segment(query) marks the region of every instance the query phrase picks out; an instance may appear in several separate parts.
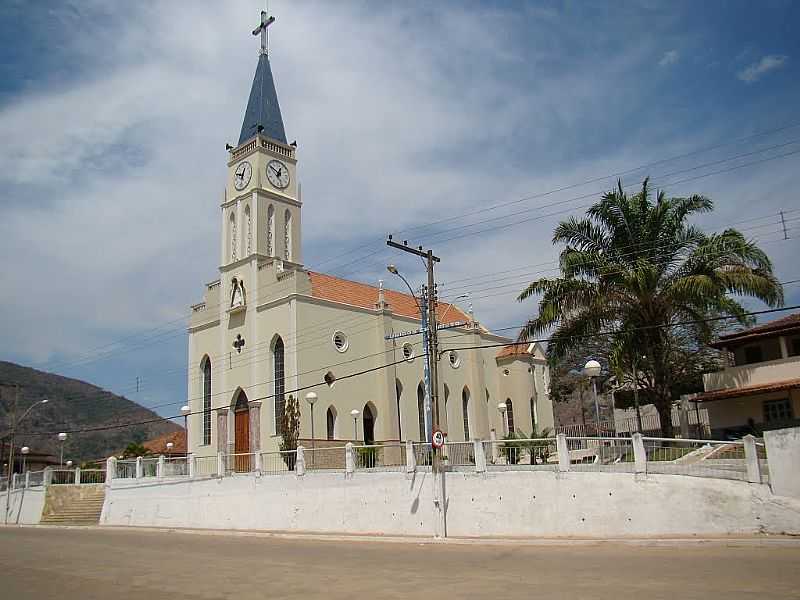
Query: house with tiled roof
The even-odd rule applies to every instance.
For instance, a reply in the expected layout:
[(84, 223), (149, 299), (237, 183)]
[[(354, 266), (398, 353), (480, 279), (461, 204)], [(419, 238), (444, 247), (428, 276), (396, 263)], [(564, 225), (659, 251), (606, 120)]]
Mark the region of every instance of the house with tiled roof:
[(727, 365), (719, 371), (705, 374), (703, 378), (704, 391), (695, 398), (708, 412), (712, 436), (732, 436), (795, 424), (800, 417), (800, 312), (758, 326), (722, 336), (712, 345), (723, 351)]
[[(192, 306), (189, 328), (188, 420), (188, 450), (198, 456), (278, 450), (281, 439), (281, 419), (289, 396), (300, 400), (300, 435), (305, 445), (423, 440), (428, 437), (430, 417), (423, 384), (424, 361), (417, 298), (376, 281), (370, 284), (310, 270), (303, 266), (301, 212), (306, 203), (314, 206), (320, 198), (303, 199), (298, 176), (298, 144), (287, 142), (268, 54), (260, 53), (237, 146), (228, 148), (226, 186), (220, 205), (219, 276), (205, 286), (202, 301)], [(540, 347), (510, 345), (512, 340), (492, 333), (469, 311), (443, 301), (437, 305), (438, 322), (451, 324), (441, 335), (439, 402), (441, 427), (451, 441), (489, 438), (493, 430), (499, 438), (511, 427), (529, 432), (535, 423), (540, 428), (553, 426), (546, 361)], [(313, 404), (306, 400), (311, 391), (317, 396)], [(497, 409), (502, 402), (508, 407), (504, 413)]]

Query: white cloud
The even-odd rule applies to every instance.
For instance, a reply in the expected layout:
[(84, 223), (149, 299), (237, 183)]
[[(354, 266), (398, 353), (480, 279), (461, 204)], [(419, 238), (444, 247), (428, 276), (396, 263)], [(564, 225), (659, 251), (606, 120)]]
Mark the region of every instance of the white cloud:
[[(303, 185), (303, 244), (307, 266), (368, 281), (386, 277), (385, 264), (404, 259), (388, 252), (382, 238), (386, 233), (445, 218), (689, 150), (726, 137), (724, 132), (682, 134), (665, 120), (626, 131), (622, 145), (616, 129), (604, 147), (599, 145), (616, 116), (622, 123), (649, 106), (641, 96), (640, 69), (651, 70), (657, 37), (626, 42), (625, 52), (566, 54), (563, 39), (584, 41), (596, 35), (617, 40), (612, 28), (581, 25), (581, 19), (514, 31), (519, 16), (495, 10), (476, 16), (473, 9), (396, 4), (383, 11), (357, 3), (283, 2), (273, 7), (279, 18), (271, 34), (271, 60), (288, 137), (299, 141), (299, 176)], [(63, 41), (81, 45), (82, 57), (103, 56), (75, 81), (25, 94), (0, 107), (0, 186), (6, 191), (0, 230), (0, 254), (6, 257), (0, 295), (0, 341), (22, 359), (44, 361), (52, 357), (73, 357), (120, 336), (137, 333), (181, 316), (202, 295), (202, 283), (214, 279), (218, 260), (219, 207), (226, 171), (225, 141), (236, 142), (257, 58), (257, 41), (249, 35), (262, 3), (195, 3), (191, 11), (179, 4), (133, 5), (123, 20), (105, 22), (95, 49), (92, 35), (81, 34)], [(439, 272), (444, 282), (556, 259), (558, 251), (549, 241), (559, 216), (530, 212), (519, 225), (445, 243), (436, 231), (476, 220), (458, 220), (408, 233), (409, 240), (432, 245), (443, 259)], [(473, 280), (457, 290), (474, 292), (477, 317), (492, 327), (521, 322), (535, 310), (535, 302), (515, 303), (516, 289)], [(605, 190), (610, 180), (477, 216), (492, 219), (521, 208)], [(751, 204), (734, 188), (724, 200), (745, 216), (761, 215), (767, 208)], [(418, 263), (407, 263), (410, 276), (421, 273)], [(669, 141), (678, 137), (684, 146), (676, 150)], [(586, 143), (596, 144), (588, 155), (581, 151)], [(184, 365), (179, 354), (169, 366)], [(179, 322), (171, 337), (181, 336)]]
[(756, 82), (765, 74), (769, 72), (783, 67), (789, 57), (782, 55), (766, 55), (756, 62), (751, 64), (737, 73), (737, 77), (741, 80), (749, 84)]
[(673, 64), (677, 62), (680, 56), (679, 52), (675, 48), (664, 53), (663, 57), (658, 61), (659, 66), (668, 66)]

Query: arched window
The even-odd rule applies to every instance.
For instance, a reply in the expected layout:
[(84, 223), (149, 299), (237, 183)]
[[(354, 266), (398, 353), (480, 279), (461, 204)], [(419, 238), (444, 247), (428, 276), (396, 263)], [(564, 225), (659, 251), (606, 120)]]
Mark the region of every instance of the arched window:
[(249, 205), (245, 207), (246, 229), (246, 256), (250, 256), (252, 249), (252, 222), (250, 209)]
[(337, 415), (335, 408), (331, 405), (327, 410), (326, 418), (327, 440), (334, 440), (335, 438), (336, 421)]
[(420, 382), (417, 389), (419, 429), (419, 437), (420, 441), (426, 441), (425, 414), (425, 391), (423, 382)]
[(399, 379), (396, 379), (396, 400), (397, 404), (398, 424), (398, 439), (402, 441), (402, 430), (401, 407), (401, 400), (403, 389), (402, 384)]
[(376, 417), (376, 410), (372, 404), (373, 403), (367, 403), (364, 407), (362, 421), (364, 445), (371, 445), (375, 443), (374, 429)]
[(530, 406), (531, 422), (532, 430), (535, 432), (537, 426), (536, 419), (536, 405), (534, 397), (530, 397)]
[(277, 434), (282, 434), (282, 419), (285, 409), (285, 367), (284, 344), (281, 338), (277, 337), (273, 345), (273, 371), (274, 393), (274, 404), (275, 430)]
[(507, 397), (506, 404), (506, 415), (508, 432), (511, 433), (515, 432), (514, 422), (513, 403), (511, 399)]
[(292, 261), (292, 217), (291, 212), (287, 209), (285, 212), (285, 233), (284, 237), (285, 247), (285, 261)]
[(465, 386), (462, 391), (462, 402), (463, 418), (464, 432), (465, 440), (470, 440), (469, 410), (470, 390)]
[(212, 368), (210, 359), (206, 356), (202, 367), (203, 375), (203, 445), (211, 445), (212, 412), (211, 404), (212, 400)]
[(229, 221), (229, 238), (231, 246), (230, 251), (231, 262), (236, 261), (237, 259), (237, 233), (235, 213), (231, 211)]
[(268, 206), (267, 227), (267, 256), (274, 256), (274, 246), (275, 220), (274, 209), (273, 205)]

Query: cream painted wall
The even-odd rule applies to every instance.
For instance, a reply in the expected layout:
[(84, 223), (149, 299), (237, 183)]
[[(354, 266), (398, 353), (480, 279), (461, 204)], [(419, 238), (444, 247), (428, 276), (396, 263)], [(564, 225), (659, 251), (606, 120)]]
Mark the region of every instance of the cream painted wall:
[(795, 418), (800, 417), (800, 390), (786, 391), (727, 399), (701, 403), (708, 411), (709, 421), (712, 431), (732, 427), (738, 427), (745, 426), (751, 417), (756, 424), (762, 424), (764, 420), (763, 403), (769, 400), (776, 400), (790, 397)]

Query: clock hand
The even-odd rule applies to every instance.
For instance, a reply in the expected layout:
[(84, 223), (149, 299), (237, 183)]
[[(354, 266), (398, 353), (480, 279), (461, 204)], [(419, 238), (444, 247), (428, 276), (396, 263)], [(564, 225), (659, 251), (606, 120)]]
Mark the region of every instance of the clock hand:
[(270, 164), (270, 168), (279, 178), (280, 176), (280, 172), (277, 170), (271, 165)]

